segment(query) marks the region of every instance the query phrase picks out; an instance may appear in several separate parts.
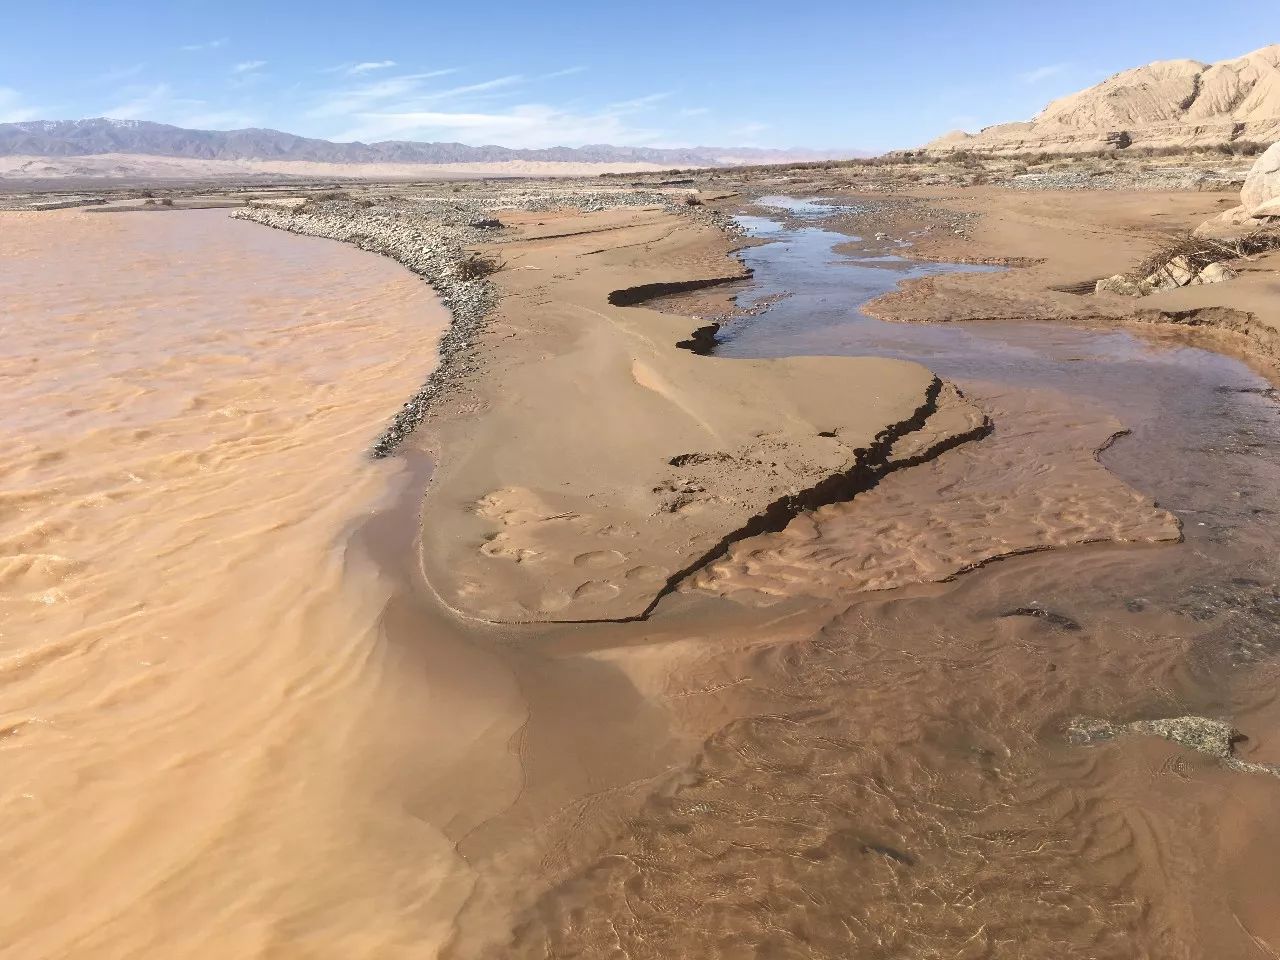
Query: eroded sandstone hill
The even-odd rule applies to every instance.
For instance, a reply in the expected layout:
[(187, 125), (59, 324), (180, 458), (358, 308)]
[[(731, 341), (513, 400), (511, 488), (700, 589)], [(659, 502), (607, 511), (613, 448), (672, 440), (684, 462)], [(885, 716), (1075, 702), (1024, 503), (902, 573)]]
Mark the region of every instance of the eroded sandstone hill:
[(1030, 121), (997, 124), (972, 135), (958, 130), (928, 143), (926, 149), (934, 151), (971, 150), (1002, 153), (1037, 151), (1071, 153), (1110, 148), (1215, 146), (1239, 141), (1269, 143), (1280, 139), (1280, 44), (1273, 44), (1235, 59), (1209, 64), (1189, 59), (1161, 61), (1125, 71), (1083, 91), (1055, 100)]

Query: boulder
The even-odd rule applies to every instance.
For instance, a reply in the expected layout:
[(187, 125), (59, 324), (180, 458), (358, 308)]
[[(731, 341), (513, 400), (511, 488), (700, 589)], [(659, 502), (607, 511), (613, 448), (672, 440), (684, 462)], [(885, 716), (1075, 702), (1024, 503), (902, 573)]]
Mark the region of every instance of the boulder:
[(1251, 220), (1257, 222), (1274, 218), (1280, 218), (1280, 196), (1277, 197), (1261, 204), (1253, 209)]
[(1233, 279), (1238, 276), (1237, 272), (1222, 262), (1215, 262), (1205, 267), (1190, 283), (1197, 285), (1218, 283)]
[(1112, 276), (1100, 279), (1095, 283), (1095, 294), (1109, 293), (1118, 295), (1135, 297), (1142, 296), (1143, 292), (1138, 283), (1124, 274), (1117, 274)]
[(1243, 205), (1239, 205), (1225, 211), (1218, 216), (1207, 222), (1218, 222), (1231, 225), (1238, 225), (1250, 219), (1250, 215)]
[(1177, 256), (1147, 277), (1146, 282), (1155, 290), (1176, 288), (1187, 285), (1195, 278), (1197, 272), (1185, 256)]
[(1277, 142), (1261, 155), (1254, 164), (1246, 178), (1241, 194), (1242, 203), (1250, 216), (1257, 216), (1260, 208), (1280, 199), (1280, 142)]
[(1229, 236), (1239, 232), (1239, 228), (1244, 224), (1253, 222), (1244, 207), (1240, 205), (1224, 211), (1202, 222), (1192, 233), (1198, 237), (1214, 237)]

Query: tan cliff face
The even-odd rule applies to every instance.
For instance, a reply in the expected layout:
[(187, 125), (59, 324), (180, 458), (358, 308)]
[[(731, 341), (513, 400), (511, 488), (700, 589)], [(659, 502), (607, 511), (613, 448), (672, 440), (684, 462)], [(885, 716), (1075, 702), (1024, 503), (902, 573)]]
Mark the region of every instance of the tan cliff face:
[(1125, 71), (1083, 91), (1055, 100), (1030, 121), (997, 124), (972, 135), (956, 130), (925, 145), (931, 151), (975, 150), (1002, 153), (1037, 151), (1072, 153), (1133, 145), (1148, 147), (1211, 146), (1239, 141), (1268, 143), (1280, 138), (1280, 44), (1273, 44), (1235, 59), (1209, 64), (1193, 60), (1161, 61)]

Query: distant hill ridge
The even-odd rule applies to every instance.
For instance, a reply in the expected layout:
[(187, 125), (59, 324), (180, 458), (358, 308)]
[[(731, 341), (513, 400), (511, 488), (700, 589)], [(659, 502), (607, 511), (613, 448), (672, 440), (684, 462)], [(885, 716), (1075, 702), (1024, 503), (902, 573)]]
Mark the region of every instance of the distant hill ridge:
[(710, 147), (664, 148), (599, 145), (521, 149), (491, 145), (473, 146), (457, 143), (396, 141), (340, 143), (298, 136), (277, 130), (255, 128), (226, 131), (197, 130), (146, 121), (96, 118), (79, 120), (42, 120), (0, 124), (0, 156), (49, 157), (81, 157), (108, 154), (140, 155), (205, 160), (303, 161), (317, 163), (376, 163), (423, 164), (494, 163), (519, 161), (586, 163), (651, 163), (672, 166), (710, 166), (829, 158), (834, 155), (808, 151)]
[(1280, 44), (1274, 44), (1237, 58), (1212, 64), (1188, 59), (1156, 62), (1120, 73), (1083, 91), (1055, 100), (1030, 121), (997, 124), (972, 135), (958, 130), (928, 143), (924, 149), (941, 152), (967, 150), (1002, 153), (1038, 151), (1070, 153), (1131, 146), (1158, 147), (1216, 146), (1240, 141), (1270, 144), (1280, 138)]

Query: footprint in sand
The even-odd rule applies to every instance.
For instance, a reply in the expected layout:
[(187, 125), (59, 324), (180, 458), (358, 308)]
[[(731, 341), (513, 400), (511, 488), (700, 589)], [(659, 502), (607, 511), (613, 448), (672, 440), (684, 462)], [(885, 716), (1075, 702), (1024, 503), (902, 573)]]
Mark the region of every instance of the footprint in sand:
[(611, 599), (620, 592), (619, 588), (614, 584), (602, 581), (588, 581), (578, 586), (574, 592), (573, 599), (581, 601), (601, 601)]
[(664, 568), (647, 565), (634, 566), (625, 572), (626, 580), (642, 584), (659, 583), (667, 579), (668, 571)]
[(534, 613), (544, 613), (549, 614), (559, 612), (569, 605), (573, 599), (564, 592), (559, 590), (554, 590), (543, 594), (533, 606), (524, 603), (525, 608)]
[(575, 557), (573, 562), (576, 567), (588, 569), (606, 569), (620, 565), (627, 558), (621, 553), (614, 550), (603, 550), (599, 551), (591, 551), (580, 554)]

